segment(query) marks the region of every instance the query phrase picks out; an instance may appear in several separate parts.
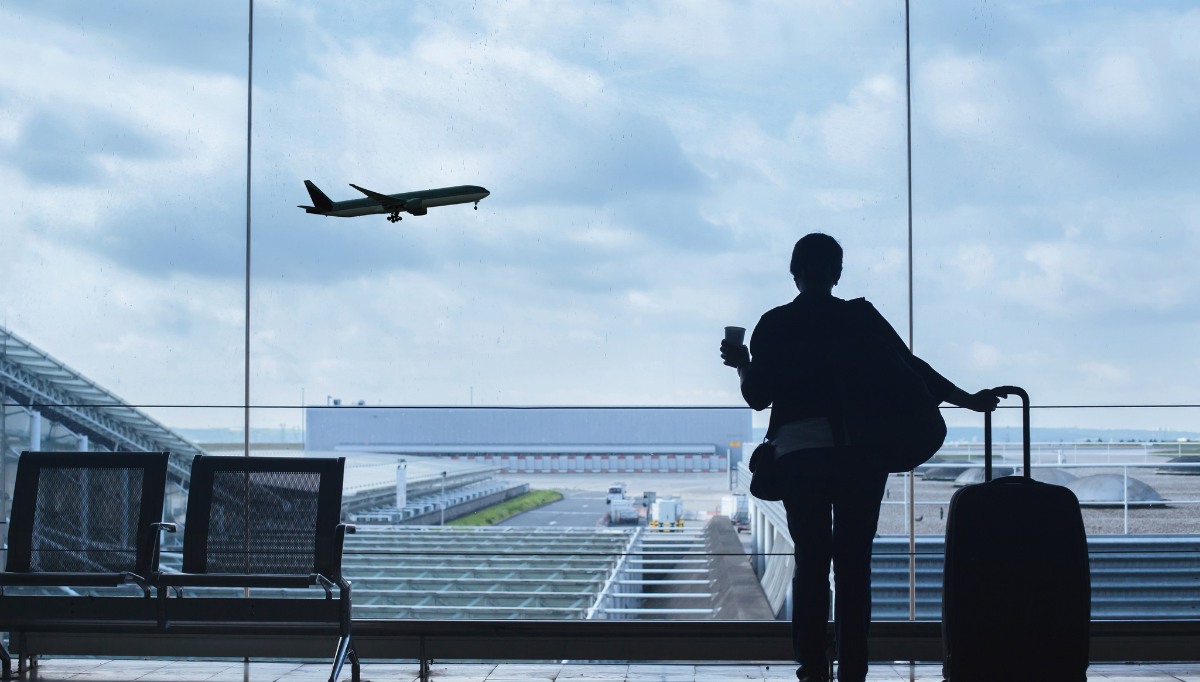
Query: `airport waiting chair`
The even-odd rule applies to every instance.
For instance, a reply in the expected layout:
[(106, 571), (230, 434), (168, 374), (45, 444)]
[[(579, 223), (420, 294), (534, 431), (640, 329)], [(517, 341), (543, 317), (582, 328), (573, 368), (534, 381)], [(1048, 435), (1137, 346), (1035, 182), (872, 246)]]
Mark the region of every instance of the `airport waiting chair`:
[[(351, 585), (340, 572), (344, 536), (355, 528), (340, 521), (344, 458), (201, 456), (194, 458), (184, 534), (182, 573), (162, 573), (157, 580), (161, 630), (172, 636), (188, 636), (196, 646), (209, 641), (220, 644), (210, 655), (278, 656), (262, 643), (272, 636), (286, 644), (288, 638), (330, 635), (337, 640), (330, 681), (335, 682), (347, 657), (351, 661), (354, 681), (359, 679), (359, 662), (351, 637)], [(218, 591), (209, 588), (251, 588), (250, 597), (207, 596)], [(292, 598), (313, 587), (324, 588), (324, 598)]]
[[(10, 632), (10, 644), (17, 652), (19, 673), (25, 661), (36, 666), (36, 647), (31, 647), (28, 636), (47, 633), (78, 634), (116, 629), (151, 630), (157, 625), (151, 581), (157, 571), (160, 530), (174, 530), (174, 525), (162, 523), (168, 452), (23, 452), (18, 462), (9, 528), (6, 570), (0, 574), (0, 631)], [(0, 660), (5, 680), (13, 674), (9, 649), (0, 644)], [(142, 590), (142, 596), (125, 594), (88, 588), (112, 588), (134, 584)]]

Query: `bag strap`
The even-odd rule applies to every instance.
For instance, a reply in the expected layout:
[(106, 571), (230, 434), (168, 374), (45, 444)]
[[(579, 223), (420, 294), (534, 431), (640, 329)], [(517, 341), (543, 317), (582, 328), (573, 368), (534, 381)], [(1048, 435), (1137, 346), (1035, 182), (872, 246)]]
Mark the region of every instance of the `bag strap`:
[[(839, 326), (839, 333), (847, 335), (871, 333), (868, 321), (873, 307), (864, 296), (847, 300), (837, 306), (836, 322)], [(835, 413), (830, 416), (835, 446), (843, 449), (851, 446), (848, 422), (846, 415), (847, 398), (843, 391), (834, 385), (830, 403), (835, 406)], [(843, 357), (835, 357), (840, 350), (844, 350), (844, 345), (834, 343), (829, 348), (828, 362), (834, 367), (840, 367), (853, 360)]]

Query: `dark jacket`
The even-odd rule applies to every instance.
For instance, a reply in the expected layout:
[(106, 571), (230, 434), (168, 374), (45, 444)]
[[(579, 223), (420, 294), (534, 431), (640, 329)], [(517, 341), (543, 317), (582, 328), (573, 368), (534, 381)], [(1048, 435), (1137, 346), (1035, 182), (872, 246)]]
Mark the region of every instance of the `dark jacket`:
[(799, 419), (817, 417), (837, 419), (835, 358), (845, 333), (869, 333), (877, 335), (896, 348), (923, 379), (930, 393), (941, 402), (948, 396), (953, 384), (922, 360), (911, 353), (906, 344), (882, 315), (868, 302), (854, 308), (862, 313), (850, 320), (849, 302), (836, 297), (801, 293), (791, 302), (766, 312), (753, 331), (750, 346), (752, 362), (744, 369), (741, 390), (747, 404), (755, 410), (773, 407), (767, 435), (771, 439), (780, 426)]

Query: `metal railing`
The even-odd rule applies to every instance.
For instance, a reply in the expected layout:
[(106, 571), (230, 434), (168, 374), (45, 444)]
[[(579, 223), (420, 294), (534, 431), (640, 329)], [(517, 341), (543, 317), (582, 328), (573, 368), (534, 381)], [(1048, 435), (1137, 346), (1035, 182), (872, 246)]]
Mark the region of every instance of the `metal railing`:
[[(1138, 470), (1171, 468), (1172, 472), (1200, 468), (1200, 464), (1153, 461), (1110, 463), (1071, 461), (1054, 450), (1053, 463), (1034, 458), (1035, 477), (1038, 466), (1080, 470), (1114, 470), (1120, 472), (1124, 494), (1118, 500), (1084, 507), (1085, 524), (1089, 515), (1119, 510), (1122, 515), (1121, 532), (1089, 535), (1093, 594), (1093, 619), (1192, 619), (1200, 617), (1200, 533), (1200, 521), (1193, 512), (1200, 499), (1176, 493), (1162, 500), (1140, 501), (1130, 499), (1128, 482)], [(916, 554), (910, 554), (906, 535), (877, 536), (873, 561), (873, 618), (881, 620), (910, 618), (910, 557), (915, 566), (915, 620), (940, 619), (942, 557), (944, 552), (944, 537), (936, 535), (916, 535)], [(781, 618), (790, 613), (790, 577), (793, 551), (782, 503), (751, 500), (753, 565), (773, 608)], [(1130, 512), (1156, 508), (1186, 511), (1179, 515), (1192, 533), (1130, 533)], [(920, 497), (913, 503), (920, 509), (948, 508), (949, 498)], [(939, 462), (937, 466), (973, 467), (979, 463), (966, 460), (956, 463)], [(750, 474), (742, 465), (737, 482), (744, 486)], [(903, 506), (910, 502), (906, 498), (885, 501), (884, 505)], [(1100, 454), (1089, 448), (1079, 448), (1091, 456)], [(1139, 445), (1114, 444), (1128, 449)], [(1161, 444), (1141, 444), (1156, 448)]]

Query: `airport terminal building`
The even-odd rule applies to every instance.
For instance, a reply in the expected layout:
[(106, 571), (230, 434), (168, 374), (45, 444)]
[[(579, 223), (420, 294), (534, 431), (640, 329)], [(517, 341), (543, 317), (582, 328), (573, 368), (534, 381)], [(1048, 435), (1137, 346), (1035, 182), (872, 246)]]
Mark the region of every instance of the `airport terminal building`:
[(410, 407), (322, 406), (306, 408), (306, 450), (382, 453), (450, 457), (498, 467), (501, 471), (538, 473), (701, 472), (730, 471), (741, 460), (743, 445), (752, 439), (751, 409), (743, 407)]

